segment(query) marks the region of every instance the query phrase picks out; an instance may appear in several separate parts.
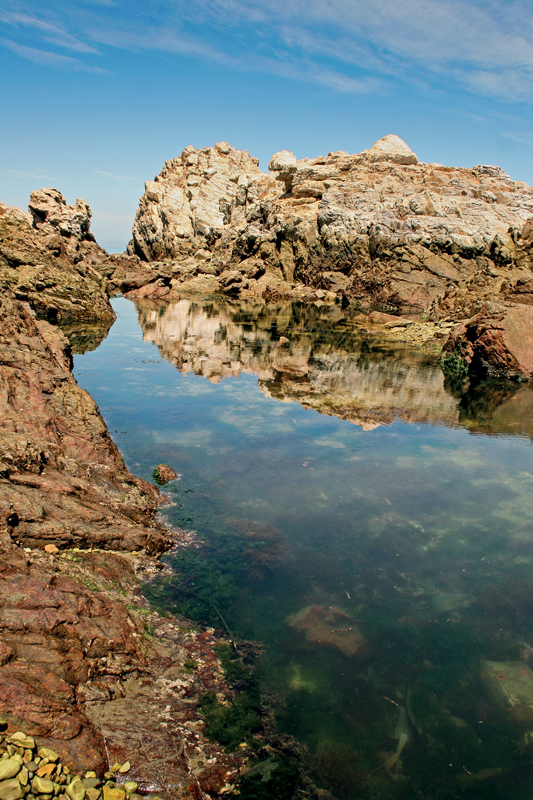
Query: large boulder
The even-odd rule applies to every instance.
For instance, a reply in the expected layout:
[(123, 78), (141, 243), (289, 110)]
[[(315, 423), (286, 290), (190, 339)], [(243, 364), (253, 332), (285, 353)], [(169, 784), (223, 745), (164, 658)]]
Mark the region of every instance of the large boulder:
[(380, 161), (390, 161), (388, 162), (404, 165), (417, 164), (418, 160), (417, 156), (401, 138), (393, 134), (389, 134), (376, 142), (368, 152), (371, 161), (375, 162)]
[(471, 372), (492, 377), (512, 377), (530, 380), (533, 376), (533, 306), (518, 304), (502, 306), (489, 303), (476, 315), (453, 330), (445, 346), (444, 362), (453, 370), (467, 369)]

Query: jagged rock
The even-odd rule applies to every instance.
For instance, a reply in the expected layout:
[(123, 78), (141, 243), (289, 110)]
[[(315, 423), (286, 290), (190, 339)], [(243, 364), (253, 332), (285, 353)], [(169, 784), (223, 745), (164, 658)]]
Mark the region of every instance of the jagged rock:
[(270, 174), (263, 174), (246, 151), (239, 152), (228, 146), (196, 150), (187, 147), (180, 157), (168, 162), (154, 182), (148, 182), (133, 227), (134, 250), (144, 261), (171, 259), (171, 295), (185, 291), (184, 285), (199, 275), (199, 261), (213, 265), (217, 281), (210, 290), (252, 296), (256, 294), (310, 298), (317, 290), (358, 302), (364, 308), (376, 305), (431, 314), (432, 318), (467, 318), (485, 302), (509, 301), (533, 304), (533, 282), (530, 219), (533, 209), (533, 190), (524, 183), (512, 181), (500, 168), (483, 165), (469, 169), (422, 163), (398, 136), (388, 135), (356, 156), (340, 151), (320, 158), (298, 160), (288, 150), (274, 154), (269, 164)]
[(30, 196), (29, 210), (33, 219), (33, 228), (49, 233), (59, 232), (63, 236), (68, 238), (73, 237), (80, 240), (96, 241), (90, 230), (90, 220), (92, 215), (88, 204), (84, 200), (77, 198), (75, 206), (68, 206), (61, 192), (52, 188), (41, 188), (41, 190), (33, 191)]
[(452, 331), (444, 348), (446, 354), (455, 356), (458, 360), (457, 364), (464, 363), (470, 372), (495, 377), (516, 377), (529, 380), (533, 378), (533, 307), (529, 305), (504, 305), (488, 304), (476, 315)]
[(86, 253), (108, 256), (93, 242), (64, 237), (57, 231), (51, 234), (46, 230), (36, 230), (31, 227), (29, 215), (17, 209), (0, 205), (0, 283), (4, 290), (10, 290), (16, 298), (28, 301), (41, 316), (60, 321), (75, 320), (99, 321), (110, 324), (115, 316), (102, 285), (103, 274), (83, 258)]
[(180, 157), (167, 161), (161, 173), (152, 182), (148, 182), (136, 216), (133, 228), (133, 244), (135, 252), (144, 259), (150, 261), (187, 255), (209, 248), (206, 243), (211, 237), (215, 237), (229, 225), (233, 226), (245, 223), (247, 208), (251, 200), (246, 193), (254, 178), (264, 175), (258, 167), (258, 160), (251, 157), (247, 151), (238, 151), (223, 142), (212, 147), (196, 150), (192, 147), (185, 148)]

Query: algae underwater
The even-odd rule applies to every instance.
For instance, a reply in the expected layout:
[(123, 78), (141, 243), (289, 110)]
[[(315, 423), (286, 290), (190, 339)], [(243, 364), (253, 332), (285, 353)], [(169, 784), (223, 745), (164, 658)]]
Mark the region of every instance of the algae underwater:
[[(160, 511), (165, 523), (195, 532), (190, 545), (162, 558), (170, 570), (142, 590), (154, 605), (216, 628), (228, 628), (237, 640), (261, 643), (257, 671), (225, 655), (241, 697), (230, 710), (219, 707), (216, 698), (205, 697), (206, 722), (227, 747), (238, 747), (240, 738), (254, 739), (261, 711), (258, 695), (266, 696), (279, 731), (305, 746), (305, 770), (316, 786), (338, 800), (355, 798), (430, 797), (529, 798), (533, 769), (533, 674), (529, 676), (533, 647), (533, 489), (531, 389), (524, 386), (449, 386), (434, 354), (371, 335), (356, 326), (347, 312), (299, 304), (256, 304), (207, 298), (159, 304), (113, 300), (118, 319), (99, 348), (74, 356), (75, 378), (95, 398), (130, 471), (148, 480), (159, 462), (170, 464), (179, 477), (165, 487), (171, 502)], [(290, 756), (277, 765), (264, 758), (242, 776), (242, 797), (298, 796), (298, 783)]]

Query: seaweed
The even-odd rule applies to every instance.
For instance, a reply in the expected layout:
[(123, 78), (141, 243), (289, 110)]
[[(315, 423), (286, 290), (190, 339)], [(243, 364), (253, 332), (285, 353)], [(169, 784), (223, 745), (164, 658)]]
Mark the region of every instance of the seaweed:
[(261, 727), (261, 708), (259, 691), (250, 691), (239, 693), (230, 705), (219, 703), (213, 690), (203, 694), (200, 706), (205, 718), (206, 726), (204, 730), (205, 734), (209, 739), (217, 741), (224, 745), (227, 752), (232, 752), (241, 742), (246, 741), (252, 744), (252, 734)]
[(287, 800), (292, 800), (300, 783), (299, 769), (297, 760), (285, 754), (280, 754), (263, 761), (256, 762), (241, 778), (239, 786), (239, 795), (242, 800)]
[(326, 746), (322, 746), (311, 761), (311, 772), (318, 786), (328, 790), (339, 800), (353, 800), (358, 792), (366, 783), (368, 776), (368, 771), (364, 764), (362, 753), (345, 744), (339, 743)]

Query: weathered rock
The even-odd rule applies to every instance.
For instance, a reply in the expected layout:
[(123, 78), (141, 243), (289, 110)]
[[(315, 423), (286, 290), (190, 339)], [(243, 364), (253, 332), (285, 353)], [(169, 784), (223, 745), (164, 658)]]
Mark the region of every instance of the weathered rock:
[[(355, 156), (341, 151), (321, 158), (296, 160), (293, 154), (284, 150), (271, 157), (269, 175), (261, 172), (247, 153), (225, 148), (186, 149), (180, 157), (168, 162), (154, 182), (149, 182), (139, 206), (133, 230), (133, 250), (148, 263), (169, 258), (171, 296), (189, 291), (206, 262), (217, 271), (210, 290), (231, 294), (289, 296), (305, 299), (346, 297), (367, 308), (377, 304), (430, 314), (434, 318), (467, 318), (485, 302), (508, 301), (533, 304), (532, 237), (533, 189), (512, 180), (498, 167), (480, 166), (469, 169), (422, 163), (400, 138), (390, 134)], [(155, 263), (150, 284), (162, 272)]]
[(102, 274), (87, 259), (97, 250), (100, 260), (107, 258), (107, 254), (93, 242), (65, 237), (57, 230), (51, 234), (48, 228), (36, 230), (31, 227), (28, 215), (15, 208), (8, 208), (0, 203), (0, 283), (4, 291), (11, 290), (17, 299), (29, 301), (40, 315), (55, 321), (80, 320), (107, 322), (108, 328), (115, 317), (102, 286)]
[(66, 788), (66, 793), (71, 800), (84, 800), (86, 791), (81, 779), (77, 776)]
[(165, 464), (160, 464), (155, 468), (153, 472), (153, 476), (157, 483), (161, 485), (164, 485), (173, 480), (177, 477), (176, 472), (169, 466)]
[(288, 617), (286, 621), (295, 630), (304, 632), (307, 641), (315, 644), (328, 646), (338, 649), (345, 655), (349, 657), (354, 656), (365, 641), (364, 636), (359, 628), (350, 615), (336, 606), (327, 607), (319, 605), (304, 607), (297, 613)]
[[(529, 380), (533, 378), (533, 305), (504, 305), (488, 304), (476, 315), (454, 329), (444, 347), (446, 358), (453, 357), (457, 360), (456, 369), (464, 363), (470, 372), (495, 377), (507, 376)], [(452, 368), (455, 362), (447, 361)]]

